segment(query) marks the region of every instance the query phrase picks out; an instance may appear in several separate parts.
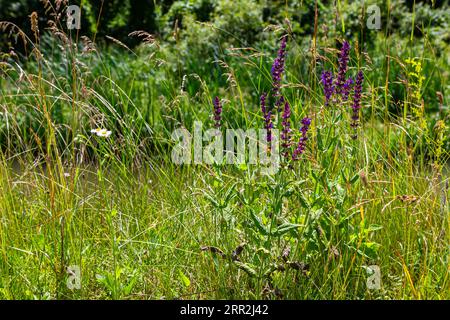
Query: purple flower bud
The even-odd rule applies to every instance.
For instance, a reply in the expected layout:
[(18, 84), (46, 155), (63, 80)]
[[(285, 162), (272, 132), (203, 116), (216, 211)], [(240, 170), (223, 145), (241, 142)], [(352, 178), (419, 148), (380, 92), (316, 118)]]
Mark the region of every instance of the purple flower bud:
[(281, 137), (282, 143), (283, 155), (286, 159), (289, 155), (289, 149), (291, 145), (291, 139), (290, 135), (291, 131), (290, 124), (290, 119), (291, 113), (290, 106), (288, 102), (285, 102), (284, 109), (282, 116), (282, 130)]
[(362, 71), (359, 71), (356, 77), (356, 81), (354, 91), (352, 107), (353, 114), (352, 115), (352, 119), (351, 126), (355, 131), (355, 135), (354, 133), (353, 139), (357, 138), (356, 130), (359, 124), (359, 111), (361, 107), (362, 87), (364, 76)]
[(215, 128), (220, 129), (221, 125), (222, 113), (222, 108), (221, 104), (220, 99), (216, 96), (213, 102), (214, 108), (214, 114)]
[(349, 59), (350, 47), (349, 43), (346, 41), (344, 41), (340, 52), (339, 63), (339, 68), (338, 75), (336, 81), (336, 93), (341, 94), (346, 80), (346, 75), (348, 64)]
[(324, 88), (325, 102), (325, 106), (328, 106), (329, 102), (334, 92), (333, 79), (333, 75), (331, 71), (323, 71), (321, 77), (321, 81)]
[(306, 146), (306, 142), (308, 138), (307, 135), (311, 122), (311, 118), (305, 117), (301, 122), (303, 126), (302, 126), (300, 130), (301, 136), (299, 140), (298, 145), (296, 149), (293, 154), (292, 158), (294, 161), (299, 159), (300, 155), (304, 152)]

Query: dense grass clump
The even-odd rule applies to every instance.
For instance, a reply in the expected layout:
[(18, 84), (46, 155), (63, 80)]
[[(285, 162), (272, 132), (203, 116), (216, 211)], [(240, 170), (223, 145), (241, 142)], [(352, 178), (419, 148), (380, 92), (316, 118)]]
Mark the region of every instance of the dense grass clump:
[[(228, 34), (220, 14), (215, 24), (197, 23), (187, 14), (183, 24), (192, 23), (192, 29), (175, 30), (173, 41), (140, 30), (129, 35), (144, 42), (133, 49), (120, 40), (108, 36), (109, 46), (67, 31), (60, 19), (64, 6), (48, 6), (47, 30), (43, 30), (37, 13), (30, 15), (30, 31), (24, 31), (14, 24), (0, 21), (0, 29), (15, 37), (21, 50), (12, 49), (0, 56), (0, 298), (5, 299), (342, 299), (449, 299), (449, 136), (450, 120), (445, 92), (448, 87), (448, 46), (430, 36), (424, 24), (417, 40), (413, 28), (410, 39), (381, 32), (372, 36), (373, 42), (365, 43), (363, 29), (348, 35), (345, 18), (319, 31), (318, 25), (323, 23), (316, 5), (312, 37), (306, 41), (299, 37), (299, 27), (288, 20), (261, 31), (254, 46), (234, 46), (238, 33), (221, 43), (206, 37), (209, 32), (222, 40)], [(216, 136), (225, 136), (227, 129), (266, 129), (259, 148), (270, 156), (280, 151), (279, 162), (253, 163), (248, 152), (240, 163), (229, 165), (226, 160), (239, 149), (230, 150), (218, 160), (177, 164), (173, 157), (173, 131), (184, 128), (194, 135), (196, 121), (203, 123), (203, 133), (213, 128)], [(372, 276), (374, 265), (380, 268), (381, 284), (374, 290), (366, 281)], [(68, 286), (74, 265), (81, 271), (80, 288)], [(223, 15), (237, 8), (220, 1)], [(188, 150), (189, 159), (197, 159), (195, 151)], [(256, 4), (248, 14), (259, 12)]]

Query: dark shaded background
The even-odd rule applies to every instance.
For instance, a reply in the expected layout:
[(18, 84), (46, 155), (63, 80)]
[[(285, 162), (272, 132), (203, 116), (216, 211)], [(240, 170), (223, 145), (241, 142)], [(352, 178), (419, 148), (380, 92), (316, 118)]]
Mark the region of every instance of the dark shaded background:
[[(68, 3), (78, 5), (82, 8), (81, 34), (100, 39), (106, 35), (111, 36), (129, 45), (136, 45), (138, 41), (127, 36), (131, 31), (143, 30), (162, 37), (169, 35), (172, 31), (176, 23), (179, 28), (185, 28), (183, 18), (185, 14), (192, 14), (199, 21), (213, 21), (219, 13), (214, 13), (219, 0), (192, 0), (186, 1), (162, 0), (76, 0)], [(263, 6), (262, 15), (262, 21), (269, 23), (278, 23), (288, 14), (292, 21), (298, 21), (293, 31), (300, 35), (311, 34), (313, 27), (315, 0), (306, 0), (288, 1), (287, 6), (285, 1), (253, 1)], [(45, 29), (46, 23), (44, 5), (42, 1), (34, 0), (0, 0), (0, 21), (11, 21), (28, 33), (30, 29), (29, 14), (35, 10), (40, 18), (40, 29)], [(252, 26), (252, 21), (248, 21), (248, 27), (241, 35), (248, 45), (257, 40), (258, 34), (263, 29)], [(448, 5), (448, 0), (418, 0), (415, 5), (428, 4), (436, 10)], [(322, 13), (332, 15), (333, 0), (317, 0)], [(390, 0), (393, 10), (401, 5), (412, 11), (414, 1)], [(401, 17), (392, 16), (391, 27), (394, 31), (401, 28)], [(0, 45), (2, 49), (11, 45), (10, 41), (2, 34)], [(386, 0), (381, 0), (378, 4), (383, 11), (386, 7)], [(243, 0), (232, 1), (239, 8), (241, 1), (248, 2)], [(55, 6), (56, 2), (52, 0), (51, 3)]]

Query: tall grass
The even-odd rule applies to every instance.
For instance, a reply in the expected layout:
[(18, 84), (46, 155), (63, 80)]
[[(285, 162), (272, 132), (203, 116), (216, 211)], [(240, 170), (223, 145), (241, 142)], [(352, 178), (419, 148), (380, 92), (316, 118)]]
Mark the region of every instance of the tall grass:
[[(311, 43), (304, 44), (286, 29), (267, 30), (269, 40), (258, 48), (225, 48), (218, 44), (217, 58), (206, 74), (199, 53), (197, 65), (185, 68), (199, 72), (183, 73), (182, 43), (175, 43), (172, 47), (143, 32), (134, 33), (146, 42), (135, 50), (112, 38), (114, 46), (102, 47), (87, 38), (79, 41), (75, 34), (66, 34), (59, 20), (52, 20), (47, 36), (33, 24), (34, 40), (12, 24), (0, 23), (0, 29), (11, 31), (27, 42), (27, 56), (6, 55), (1, 65), (0, 186), (0, 299), (145, 299), (204, 298), (253, 299), (449, 299), (449, 189), (447, 140), (448, 107), (436, 113), (422, 112), (428, 103), (435, 106), (440, 96), (421, 98), (429, 85), (446, 87), (448, 68), (445, 55), (438, 57), (425, 37), (420, 48), (411, 41), (406, 49), (396, 48), (396, 39), (379, 36), (370, 55), (362, 44), (353, 39), (349, 73), (362, 69), (365, 79), (362, 116), (357, 139), (352, 139), (351, 108), (343, 103), (325, 108), (319, 72), (326, 69), (337, 70), (336, 38), (327, 38), (316, 29)], [(301, 119), (308, 115), (313, 119), (306, 151), (297, 162), (287, 165), (274, 175), (261, 175), (259, 166), (175, 165), (171, 160), (171, 132), (182, 125), (190, 130), (197, 119), (214, 127), (212, 97), (222, 96), (224, 128), (263, 128), (263, 118), (258, 105), (259, 94), (271, 90), (270, 69), (278, 37), (289, 33), (286, 75), (281, 90), (292, 108), (292, 127), (298, 132)], [(382, 288), (370, 291), (366, 285), (369, 265), (380, 266)], [(75, 265), (81, 267), (81, 290), (69, 290), (67, 267)], [(90, 133), (97, 127), (113, 131), (109, 138)], [(407, 56), (421, 62), (420, 71), (406, 61)], [(420, 86), (414, 73), (426, 76)], [(346, 28), (344, 19), (336, 22), (339, 28)], [(441, 94), (441, 107), (448, 100)]]

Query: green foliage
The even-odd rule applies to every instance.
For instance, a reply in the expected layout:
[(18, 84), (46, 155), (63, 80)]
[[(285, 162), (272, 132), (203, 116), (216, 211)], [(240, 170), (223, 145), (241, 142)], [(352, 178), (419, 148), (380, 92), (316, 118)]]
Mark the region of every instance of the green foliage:
[[(368, 31), (361, 23), (362, 3), (349, 1), (318, 1), (317, 37), (311, 37), (314, 27), (315, 1), (111, 1), (106, 3), (99, 20), (100, 2), (83, 0), (84, 18), (82, 34), (98, 39), (77, 38), (62, 27), (46, 33), (43, 12), (38, 41), (29, 39), (25, 50), (10, 50), (11, 41), (0, 62), (0, 299), (165, 299), (183, 298), (254, 299), (449, 299), (448, 236), (450, 121), (448, 114), (448, 50), (445, 15), (448, 8), (438, 3), (435, 7), (418, 1), (414, 9), (401, 1), (391, 1), (392, 25), (383, 25), (382, 31)], [(194, 121), (203, 121), (205, 130), (212, 122), (212, 98), (219, 95), (223, 104), (223, 130), (230, 128), (262, 128), (263, 121), (258, 103), (260, 94), (271, 90), (271, 68), (281, 34), (289, 34), (286, 70), (281, 89), (291, 107), (294, 142), (298, 141), (300, 119), (307, 115), (313, 119), (305, 151), (299, 161), (285, 161), (276, 174), (264, 174), (263, 165), (176, 165), (171, 161), (172, 131), (183, 126), (190, 131)], [(357, 139), (351, 139), (351, 101), (323, 107), (323, 88), (319, 81), (322, 70), (337, 71), (337, 43), (346, 38), (352, 45), (348, 74), (362, 70), (365, 76), (361, 122)], [(383, 286), (378, 290), (369, 290), (366, 285), (368, 266), (380, 266)], [(82, 290), (67, 288), (67, 266), (79, 265), (82, 276)], [(1, 13), (25, 22), (22, 27), (30, 29), (11, 2), (1, 6)], [(140, 28), (152, 32), (136, 34), (144, 42), (136, 47), (125, 35)], [(113, 132), (109, 137), (94, 134), (97, 127)]]

